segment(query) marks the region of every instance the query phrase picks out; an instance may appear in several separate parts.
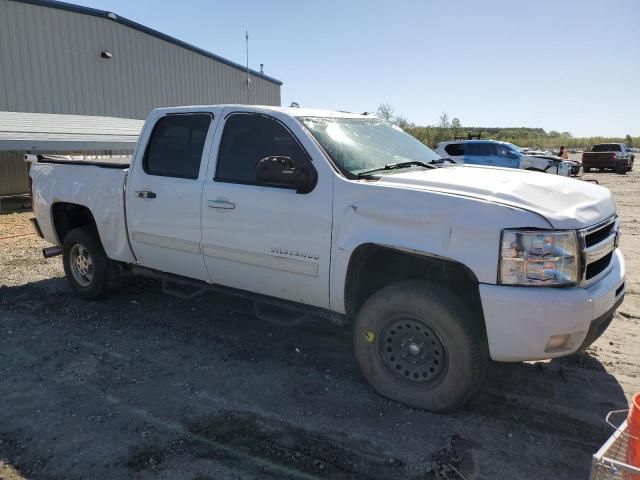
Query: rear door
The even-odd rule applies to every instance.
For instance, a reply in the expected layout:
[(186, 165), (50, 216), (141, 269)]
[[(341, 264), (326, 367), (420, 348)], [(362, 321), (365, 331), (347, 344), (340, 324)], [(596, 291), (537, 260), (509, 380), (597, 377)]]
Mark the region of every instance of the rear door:
[[(322, 307), (329, 307), (329, 276), (332, 222), (332, 188), (333, 176), (326, 171), (326, 165), (312, 158), (300, 140), (304, 135), (302, 127), (289, 117), (277, 118), (271, 115), (246, 111), (225, 111), (224, 125), (219, 126), (216, 136), (216, 163), (212, 162), (204, 187), (202, 199), (203, 251), (211, 282), (231, 287)], [(257, 181), (255, 168), (258, 160), (272, 156), (288, 157), (318, 173), (317, 183), (309, 193), (299, 193), (292, 189), (272, 186)]]
[(147, 148), (137, 153), (131, 178), (127, 186), (127, 208), (128, 226), (132, 247), (139, 264), (154, 269), (206, 281), (208, 277), (204, 263), (201, 246), (201, 200), (203, 183), (207, 168), (205, 159), (210, 148), (215, 124), (213, 112), (201, 112), (170, 113), (159, 118), (150, 133), (146, 131), (140, 143)]

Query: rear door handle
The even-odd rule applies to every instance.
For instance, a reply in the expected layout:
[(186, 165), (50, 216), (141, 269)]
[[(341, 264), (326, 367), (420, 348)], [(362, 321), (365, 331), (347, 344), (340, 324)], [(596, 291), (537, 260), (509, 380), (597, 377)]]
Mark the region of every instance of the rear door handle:
[(221, 199), (218, 199), (214, 200), (208, 200), (208, 207), (212, 208), (223, 209), (235, 209), (235, 203), (230, 202), (226, 200)]
[(145, 198), (152, 199), (157, 197), (156, 193), (155, 193), (151, 191), (136, 191), (136, 196), (140, 198)]

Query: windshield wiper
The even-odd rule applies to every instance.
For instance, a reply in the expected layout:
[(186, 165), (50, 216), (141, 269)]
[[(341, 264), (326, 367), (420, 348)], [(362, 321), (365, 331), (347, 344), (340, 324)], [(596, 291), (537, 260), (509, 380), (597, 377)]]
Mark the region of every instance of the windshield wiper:
[(433, 164), (441, 165), (445, 163), (457, 164), (459, 162), (457, 162), (452, 159), (448, 157), (443, 157), (436, 159), (428, 163)]
[(379, 171), (384, 171), (400, 169), (409, 167), (414, 166), (419, 166), (430, 169), (437, 168), (433, 165), (418, 161), (409, 161), (405, 162), (402, 162), (387, 164), (382, 167), (377, 168), (363, 171), (358, 173), (357, 176), (359, 178), (366, 176)]

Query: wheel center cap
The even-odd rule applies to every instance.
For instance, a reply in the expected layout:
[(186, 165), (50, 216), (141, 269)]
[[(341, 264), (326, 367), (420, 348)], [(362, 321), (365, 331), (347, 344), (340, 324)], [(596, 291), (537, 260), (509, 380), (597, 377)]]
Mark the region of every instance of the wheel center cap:
[(408, 347), (408, 349), (409, 353), (415, 356), (419, 355), (421, 351), (421, 349), (419, 345), (415, 343), (411, 343)]

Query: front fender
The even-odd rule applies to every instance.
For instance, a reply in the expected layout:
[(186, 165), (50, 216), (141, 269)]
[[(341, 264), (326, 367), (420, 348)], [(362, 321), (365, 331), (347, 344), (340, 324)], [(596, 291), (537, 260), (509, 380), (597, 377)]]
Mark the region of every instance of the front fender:
[(472, 198), (436, 192), (428, 192), (403, 189), (388, 190), (388, 195), (380, 195), (379, 187), (351, 183), (351, 192), (340, 192), (340, 185), (336, 189), (336, 200), (334, 204), (334, 222), (332, 239), (331, 290), (331, 309), (341, 313), (345, 312), (344, 288), (350, 257), (358, 247), (365, 244), (375, 244), (416, 254), (445, 258), (459, 263), (470, 269), (480, 283), (496, 284), (501, 229), (518, 227), (549, 228), (549, 224), (543, 217), (525, 210)]

